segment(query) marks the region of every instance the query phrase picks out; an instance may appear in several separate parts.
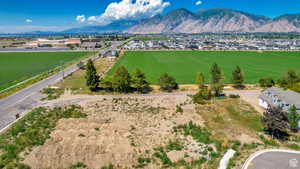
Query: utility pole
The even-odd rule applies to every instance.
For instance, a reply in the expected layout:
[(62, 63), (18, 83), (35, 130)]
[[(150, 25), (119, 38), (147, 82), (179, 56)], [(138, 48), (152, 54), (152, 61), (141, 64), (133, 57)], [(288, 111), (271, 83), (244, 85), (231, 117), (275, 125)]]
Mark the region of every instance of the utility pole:
[(62, 74), (62, 79), (64, 79), (64, 74), (63, 61), (61, 59), (60, 64), (61, 62)]

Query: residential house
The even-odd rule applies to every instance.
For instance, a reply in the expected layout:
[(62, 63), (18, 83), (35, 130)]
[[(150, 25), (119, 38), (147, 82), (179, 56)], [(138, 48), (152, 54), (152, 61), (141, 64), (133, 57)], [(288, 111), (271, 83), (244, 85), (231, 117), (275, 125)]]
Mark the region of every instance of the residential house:
[[(259, 98), (259, 105), (264, 108), (266, 109), (272, 106), (280, 106), (284, 111), (288, 112), (289, 108), (294, 105), (295, 107), (296, 105), (297, 113), (300, 113), (300, 93), (295, 92), (290, 90), (285, 90), (281, 88), (275, 87), (271, 87), (262, 92), (261, 96)], [(299, 119), (298, 126), (300, 129), (300, 121)]]

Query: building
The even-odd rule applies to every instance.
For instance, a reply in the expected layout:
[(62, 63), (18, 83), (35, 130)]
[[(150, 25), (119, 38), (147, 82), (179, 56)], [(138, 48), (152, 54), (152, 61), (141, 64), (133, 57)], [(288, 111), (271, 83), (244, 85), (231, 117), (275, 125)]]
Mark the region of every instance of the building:
[(30, 48), (47, 47), (65, 48), (69, 45), (80, 45), (81, 43), (81, 42), (80, 38), (76, 38), (64, 39), (55, 40), (43, 39), (39, 38), (33, 41), (30, 41), (25, 44), (24, 47)]
[(297, 109), (297, 112), (300, 113), (300, 93), (295, 92), (290, 90), (285, 90), (281, 88), (275, 87), (271, 87), (262, 92), (261, 96), (259, 98), (259, 105), (264, 108), (267, 109), (268, 107), (275, 106), (281, 106), (284, 111), (288, 111), (291, 106), (295, 105)]

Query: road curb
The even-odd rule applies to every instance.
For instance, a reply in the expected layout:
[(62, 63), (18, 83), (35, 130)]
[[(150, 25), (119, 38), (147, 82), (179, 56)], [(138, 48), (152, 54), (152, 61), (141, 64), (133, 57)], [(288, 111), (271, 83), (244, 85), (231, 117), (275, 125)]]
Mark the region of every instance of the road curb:
[(259, 151), (258, 151), (254, 153), (251, 155), (250, 156), (245, 162), (241, 169), (248, 169), (249, 166), (251, 162), (252, 161), (259, 156), (266, 153), (273, 152), (291, 153), (296, 154), (300, 154), (300, 151), (289, 150), (277, 149), (267, 149)]

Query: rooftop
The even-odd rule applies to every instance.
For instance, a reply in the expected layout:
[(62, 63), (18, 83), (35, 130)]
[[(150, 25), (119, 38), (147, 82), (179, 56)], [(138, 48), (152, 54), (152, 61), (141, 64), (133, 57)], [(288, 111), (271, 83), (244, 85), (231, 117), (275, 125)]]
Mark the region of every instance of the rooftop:
[(278, 98), (286, 102), (287, 103), (295, 105), (298, 108), (300, 108), (300, 93), (295, 92), (291, 90), (285, 90), (281, 88), (275, 87), (270, 87), (272, 88), (268, 88), (267, 91), (271, 92), (273, 94), (277, 95)]

